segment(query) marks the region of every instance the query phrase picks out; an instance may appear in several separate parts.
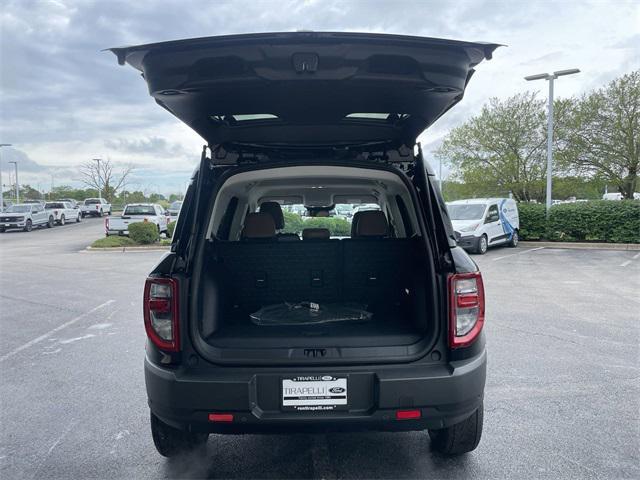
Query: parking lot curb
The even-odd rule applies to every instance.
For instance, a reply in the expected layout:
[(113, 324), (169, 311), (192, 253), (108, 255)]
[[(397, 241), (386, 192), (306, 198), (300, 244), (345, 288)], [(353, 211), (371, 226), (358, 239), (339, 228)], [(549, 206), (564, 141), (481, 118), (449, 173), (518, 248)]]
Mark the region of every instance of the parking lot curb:
[(165, 246), (154, 245), (152, 246), (140, 246), (118, 247), (93, 247), (89, 246), (85, 248), (85, 251), (94, 252), (117, 252), (138, 251), (167, 251), (170, 249), (170, 245)]
[(605, 243), (559, 242), (537, 241), (522, 241), (518, 244), (524, 247), (539, 247), (565, 249), (604, 249), (611, 250), (634, 251), (640, 251), (640, 244)]

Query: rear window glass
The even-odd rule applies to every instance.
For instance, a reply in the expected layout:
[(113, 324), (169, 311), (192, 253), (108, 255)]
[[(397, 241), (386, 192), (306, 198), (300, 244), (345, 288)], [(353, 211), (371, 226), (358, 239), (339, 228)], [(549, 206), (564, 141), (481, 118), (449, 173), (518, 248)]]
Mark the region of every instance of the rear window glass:
[(296, 205), (286, 205), (282, 206), (284, 217), (284, 233), (293, 233), (301, 235), (303, 230), (307, 228), (325, 228), (329, 230), (331, 237), (347, 237), (351, 235), (351, 224), (354, 214), (359, 211), (374, 210), (382, 210), (378, 204), (337, 204), (331, 209), (325, 209), (321, 208), (309, 209), (300, 203)]
[(92, 205), (101, 203), (100, 200), (101, 199), (88, 199), (83, 203), (86, 205)]
[(124, 215), (155, 215), (155, 210), (153, 206), (135, 205), (133, 206), (127, 206), (124, 212)]
[(66, 208), (64, 204), (59, 202), (53, 202), (45, 204), (45, 208), (49, 208), (47, 209), (54, 208), (62, 209)]

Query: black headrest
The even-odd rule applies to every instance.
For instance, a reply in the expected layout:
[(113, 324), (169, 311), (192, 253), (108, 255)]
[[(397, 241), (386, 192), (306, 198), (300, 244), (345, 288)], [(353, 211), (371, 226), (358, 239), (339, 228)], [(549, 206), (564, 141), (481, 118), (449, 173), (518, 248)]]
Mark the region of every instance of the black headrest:
[(381, 211), (370, 210), (372, 211), (367, 211), (357, 212), (354, 216), (352, 222), (352, 237), (386, 237), (389, 233), (389, 226), (385, 214)]
[(273, 201), (269, 201), (261, 204), (259, 210), (260, 213), (267, 213), (271, 215), (274, 221), (276, 230), (284, 229), (284, 217), (283, 212), (279, 203)]
[(303, 240), (330, 239), (330, 233), (329, 229), (323, 228), (304, 228), (302, 234)]
[(249, 213), (245, 219), (244, 226), (242, 232), (242, 239), (263, 239), (274, 238), (276, 234), (275, 224), (272, 216), (267, 213)]

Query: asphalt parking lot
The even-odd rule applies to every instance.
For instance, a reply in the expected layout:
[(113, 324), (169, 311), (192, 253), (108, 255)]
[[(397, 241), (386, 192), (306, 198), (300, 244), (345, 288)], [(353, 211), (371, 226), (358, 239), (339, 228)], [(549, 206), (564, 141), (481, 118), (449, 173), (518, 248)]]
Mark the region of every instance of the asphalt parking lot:
[(162, 252), (87, 252), (82, 249), (102, 234), (102, 220), (90, 219), (81, 223), (26, 233), (20, 232), (0, 234), (0, 478), (41, 478), (559, 478), (640, 478), (639, 411), (640, 253), (631, 251), (565, 250), (542, 248), (495, 249), (476, 259), (483, 270), (487, 295), (488, 379), (485, 401), (485, 422), (483, 440), (476, 451), (461, 458), (445, 458), (430, 451), (427, 433), (387, 433), (210, 437), (206, 453), (167, 461), (156, 453), (150, 436), (142, 367), (144, 339), (141, 311), (143, 279)]

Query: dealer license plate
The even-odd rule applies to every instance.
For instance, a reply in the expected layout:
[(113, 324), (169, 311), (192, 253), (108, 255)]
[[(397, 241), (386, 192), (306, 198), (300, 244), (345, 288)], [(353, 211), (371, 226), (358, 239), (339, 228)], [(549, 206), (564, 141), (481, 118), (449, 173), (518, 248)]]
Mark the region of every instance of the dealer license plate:
[(310, 411), (323, 411), (346, 410), (348, 407), (347, 377), (338, 377), (327, 375), (320, 376), (314, 375), (282, 378), (282, 410)]

